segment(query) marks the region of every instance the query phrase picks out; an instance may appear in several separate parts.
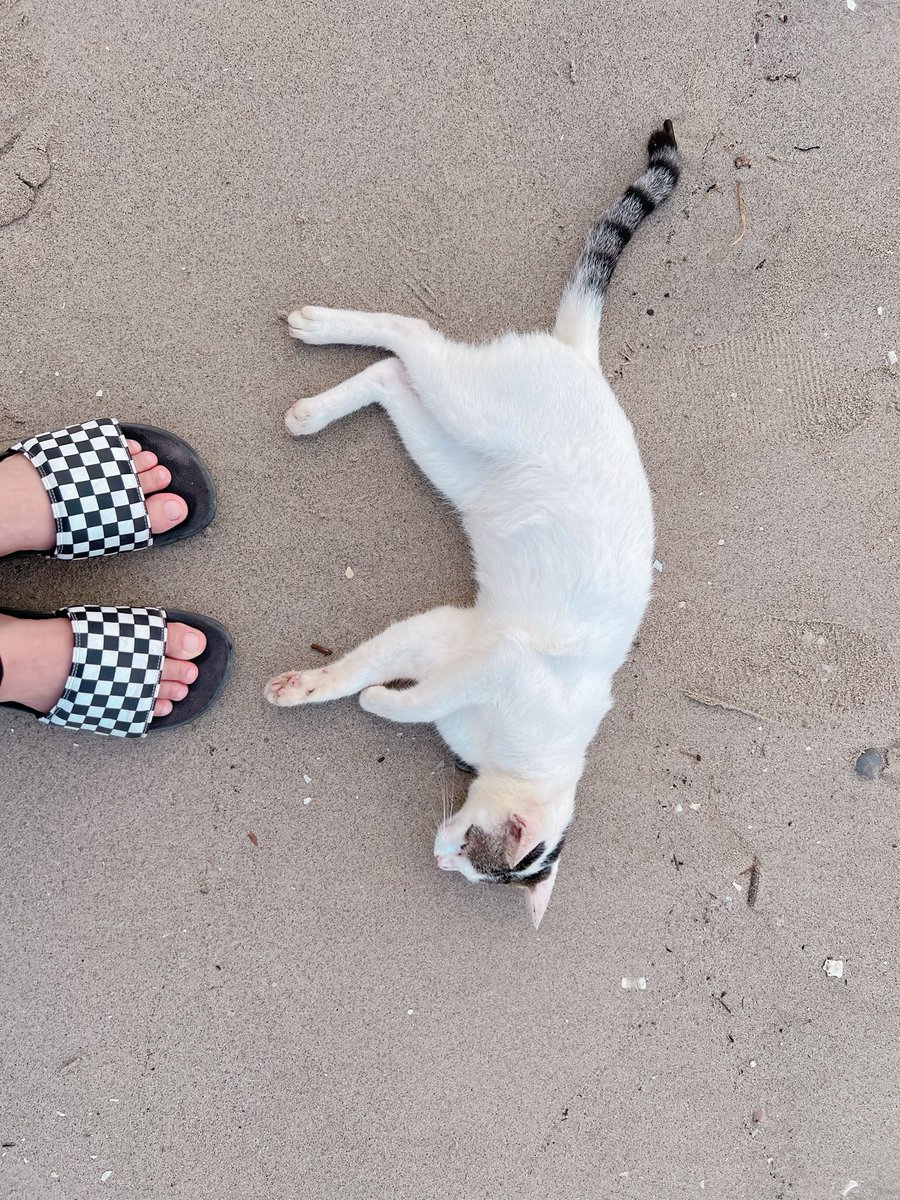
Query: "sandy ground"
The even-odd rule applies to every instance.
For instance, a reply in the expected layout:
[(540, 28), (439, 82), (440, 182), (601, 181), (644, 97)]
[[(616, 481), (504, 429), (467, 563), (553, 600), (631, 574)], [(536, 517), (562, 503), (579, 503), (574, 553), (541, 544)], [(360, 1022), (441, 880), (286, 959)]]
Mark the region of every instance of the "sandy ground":
[[(172, 427), (204, 453), (220, 486), (220, 516), (203, 537), (165, 551), (78, 566), (34, 562), (3, 567), (4, 602), (45, 608), (68, 602), (153, 602), (210, 612), (233, 629), (240, 663), (217, 711), (189, 730), (132, 745), (68, 735), (7, 712), (3, 732), (0, 1036), (0, 1194), (17, 1198), (239, 1200), (497, 1198), (889, 1200), (900, 1195), (898, 772), (865, 782), (853, 772), (856, 754), (897, 740), (899, 374), (895, 136), (900, 17), (891, 1), (670, 5), (312, 2), (45, 5), (5, 0), (0, 17), (0, 313), (0, 436), (6, 441), (104, 412)], [(352, 704), (276, 712), (260, 696), (270, 673), (315, 661), (311, 641), (344, 650), (401, 615), (471, 595), (466, 550), (453, 518), (411, 466), (383, 415), (370, 409), (302, 445), (284, 433), (283, 408), (362, 367), (361, 351), (292, 346), (275, 314), (296, 300), (392, 309), (426, 317), (461, 339), (547, 325), (584, 229), (642, 166), (645, 136), (663, 116), (673, 117), (687, 163), (679, 191), (628, 249), (607, 303), (602, 359), (637, 430), (656, 497), (660, 564), (655, 600), (588, 764), (576, 823), (547, 919), (535, 935), (520, 896), (438, 874), (430, 856), (443, 779), (462, 794), (433, 730), (382, 724)], [(755, 908), (746, 903), (754, 855), (762, 871)], [(844, 961), (842, 980), (823, 973), (826, 957)], [(646, 977), (646, 990), (622, 990), (622, 977)]]

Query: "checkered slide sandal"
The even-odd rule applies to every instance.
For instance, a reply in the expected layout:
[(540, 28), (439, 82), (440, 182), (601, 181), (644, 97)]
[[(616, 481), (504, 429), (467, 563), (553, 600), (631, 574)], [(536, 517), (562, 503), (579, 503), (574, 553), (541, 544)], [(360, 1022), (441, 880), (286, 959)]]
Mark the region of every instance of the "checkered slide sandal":
[[(0, 705), (35, 713), (44, 724), (115, 737), (140, 738), (148, 733), (187, 724), (206, 712), (216, 702), (228, 679), (234, 657), (230, 635), (218, 621), (198, 614), (151, 608), (72, 606), (51, 614), (0, 608), (0, 613), (32, 619), (68, 616), (73, 628), (74, 649), (71, 669), (61, 698), (49, 713), (43, 714), (14, 703)], [(184, 623), (203, 632), (208, 640), (204, 652), (193, 660), (200, 670), (185, 699), (173, 705), (170, 715), (150, 720), (160, 685), (168, 621)]]
[[(101, 418), (22, 440), (0, 455), (0, 461), (14, 453), (23, 453), (38, 471), (50, 500), (57, 530), (57, 543), (49, 556), (69, 560), (114, 554), (179, 541), (199, 533), (213, 518), (216, 506), (215, 490), (208, 471), (191, 446), (173, 434), (148, 425), (121, 425), (113, 418)], [(165, 533), (153, 537), (143, 493), (125, 439), (137, 440), (144, 451), (152, 451), (171, 473), (171, 484), (166, 488), (182, 497), (188, 506), (187, 519)], [(37, 552), (22, 552), (9, 558), (25, 557)]]

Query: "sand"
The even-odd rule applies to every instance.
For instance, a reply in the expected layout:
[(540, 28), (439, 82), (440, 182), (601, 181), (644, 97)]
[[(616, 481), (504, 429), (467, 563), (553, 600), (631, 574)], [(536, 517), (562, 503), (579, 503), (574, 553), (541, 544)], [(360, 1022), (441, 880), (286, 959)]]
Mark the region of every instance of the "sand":
[[(204, 536), (166, 550), (77, 566), (29, 561), (2, 566), (4, 603), (45, 608), (69, 602), (159, 603), (211, 613), (232, 628), (240, 661), (217, 710), (193, 728), (129, 745), (47, 730), (19, 713), (3, 715), (0, 1194), (19, 1198), (228, 1200), (535, 1198), (886, 1200), (900, 1193), (897, 1091), (900, 759), (872, 781), (853, 771), (860, 750), (897, 745), (900, 382), (887, 356), (900, 348), (894, 139), (900, 23), (886, 0), (760, 5), (412, 4), (337, 3), (41, 4), (13, 0), (0, 14), (0, 440), (107, 413), (173, 428), (204, 454), (220, 487), (220, 515)], [(298, 301), (370, 307), (424, 316), (458, 339), (546, 326), (587, 224), (641, 168), (648, 130), (671, 116), (686, 159), (680, 190), (630, 245), (607, 300), (601, 355), (639, 437), (657, 503), (659, 564), (655, 599), (590, 758), (551, 909), (535, 935), (520, 895), (438, 873), (430, 852), (449, 760), (431, 728), (389, 726), (348, 702), (307, 711), (268, 708), (260, 693), (271, 673), (320, 661), (311, 642), (343, 651), (400, 616), (472, 594), (466, 550), (452, 514), (417, 474), (382, 414), (365, 410), (308, 442), (292, 442), (280, 420), (289, 402), (334, 384), (370, 360), (362, 351), (292, 345), (276, 315)], [(746, 904), (754, 855), (760, 864), (756, 905)]]

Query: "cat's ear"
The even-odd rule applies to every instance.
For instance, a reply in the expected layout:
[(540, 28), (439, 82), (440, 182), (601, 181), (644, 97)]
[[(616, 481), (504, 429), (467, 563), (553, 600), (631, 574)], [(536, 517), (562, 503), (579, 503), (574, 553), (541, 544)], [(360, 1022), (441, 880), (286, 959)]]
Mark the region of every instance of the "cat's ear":
[(508, 865), (513, 868), (527, 856), (542, 840), (541, 822), (536, 814), (525, 817), (514, 812), (507, 819), (505, 827), (505, 852)]
[(538, 930), (550, 900), (558, 869), (558, 862), (554, 862), (547, 877), (532, 886), (526, 888), (533, 926)]

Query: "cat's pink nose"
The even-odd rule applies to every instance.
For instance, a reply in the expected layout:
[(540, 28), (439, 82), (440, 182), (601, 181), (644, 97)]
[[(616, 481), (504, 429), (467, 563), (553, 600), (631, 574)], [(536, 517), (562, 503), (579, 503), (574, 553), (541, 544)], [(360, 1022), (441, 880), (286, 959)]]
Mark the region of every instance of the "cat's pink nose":
[(436, 855), (436, 864), (439, 869), (446, 871), (451, 871), (455, 869), (451, 855)]

